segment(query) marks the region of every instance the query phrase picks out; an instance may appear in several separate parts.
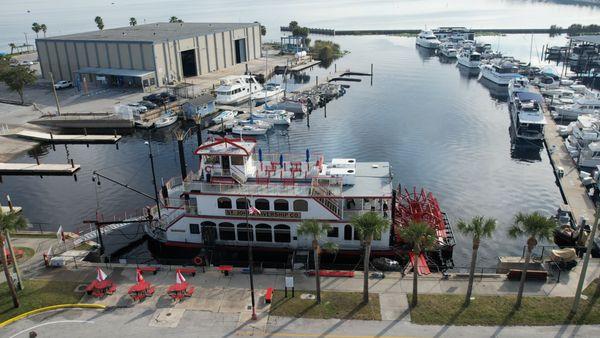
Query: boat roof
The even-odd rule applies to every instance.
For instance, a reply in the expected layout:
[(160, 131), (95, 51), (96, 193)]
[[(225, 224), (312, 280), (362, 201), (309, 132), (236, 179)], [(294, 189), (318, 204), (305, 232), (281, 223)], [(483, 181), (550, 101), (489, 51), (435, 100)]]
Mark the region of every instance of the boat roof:
[(546, 124), (546, 120), (544, 115), (540, 112), (520, 111), (519, 114), (519, 120), (521, 123), (536, 124)]
[(357, 162), (355, 168), (356, 172), (355, 177), (355, 181), (353, 185), (343, 185), (342, 194), (345, 197), (387, 197), (392, 195), (392, 179), (390, 176), (390, 166), (389, 162)]
[(256, 145), (256, 140), (249, 138), (244, 139), (219, 138), (206, 142), (199, 146), (194, 153), (196, 155), (206, 156), (225, 155), (235, 155), (250, 156), (253, 152)]
[(519, 100), (523, 102), (528, 101), (536, 101), (540, 105), (543, 101), (543, 97), (539, 93), (531, 92), (517, 92), (516, 95)]

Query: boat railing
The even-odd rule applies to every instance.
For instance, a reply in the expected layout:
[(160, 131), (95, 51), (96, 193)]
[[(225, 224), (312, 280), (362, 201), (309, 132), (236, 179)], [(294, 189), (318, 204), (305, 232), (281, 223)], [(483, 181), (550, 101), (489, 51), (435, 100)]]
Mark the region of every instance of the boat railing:
[(302, 185), (264, 184), (221, 184), (198, 181), (194, 181), (192, 182), (186, 182), (185, 185), (186, 191), (200, 191), (206, 193), (241, 194), (250, 195), (287, 195), (310, 196), (311, 186), (306, 184)]

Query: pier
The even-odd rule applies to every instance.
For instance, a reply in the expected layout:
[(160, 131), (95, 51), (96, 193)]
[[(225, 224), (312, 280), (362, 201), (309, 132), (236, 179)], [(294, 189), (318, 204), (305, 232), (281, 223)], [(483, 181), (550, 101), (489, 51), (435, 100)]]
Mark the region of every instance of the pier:
[(50, 175), (59, 176), (72, 175), (80, 169), (80, 165), (72, 163), (68, 164), (48, 164), (26, 163), (0, 163), (0, 175)]
[(547, 104), (544, 101), (541, 105), (546, 117), (547, 123), (544, 134), (544, 142), (562, 195), (567, 204), (571, 207), (575, 222), (579, 225), (583, 217), (589, 225), (594, 221), (595, 207), (586, 189), (583, 185), (579, 176), (579, 170), (576, 164), (571, 157), (564, 144), (564, 140), (558, 133), (556, 123), (550, 114)]
[(73, 143), (116, 143), (121, 139), (121, 135), (77, 135), (57, 134), (28, 130), (23, 130), (15, 134), (16, 136), (37, 141), (68, 144)]

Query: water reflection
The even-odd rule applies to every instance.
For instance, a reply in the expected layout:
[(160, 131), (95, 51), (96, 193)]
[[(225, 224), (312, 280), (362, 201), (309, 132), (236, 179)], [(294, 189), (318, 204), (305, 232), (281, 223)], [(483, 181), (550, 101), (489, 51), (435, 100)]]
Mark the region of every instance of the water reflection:
[(544, 147), (542, 141), (537, 141), (525, 140), (517, 138), (513, 125), (511, 124), (509, 128), (509, 133), (511, 140), (511, 158), (520, 162), (526, 162), (528, 163), (539, 162), (542, 160), (542, 156)]
[(451, 58), (446, 56), (442, 54), (439, 54), (439, 58), (441, 63), (446, 64), (453, 64), (457, 62), (457, 59), (455, 58)]
[(483, 77), (479, 77), (479, 81), (484, 87), (488, 89), (489, 92), (491, 97), (495, 100), (501, 102), (508, 102), (508, 90), (506, 86), (501, 86)]
[(457, 63), (457, 68), (461, 77), (467, 78), (468, 79), (477, 78), (479, 74), (480, 70), (479, 68), (472, 68), (461, 65), (463, 64)]
[(432, 58), (432, 57), (436, 55), (436, 50), (434, 49), (426, 48), (415, 44), (415, 47), (420, 57), (424, 60), (428, 60)]

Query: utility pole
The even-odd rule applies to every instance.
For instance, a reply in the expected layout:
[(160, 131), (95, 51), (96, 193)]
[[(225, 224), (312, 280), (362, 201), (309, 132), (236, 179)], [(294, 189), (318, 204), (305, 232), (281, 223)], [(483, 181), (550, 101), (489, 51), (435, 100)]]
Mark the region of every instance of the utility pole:
[[(250, 202), (246, 194), (245, 198), (246, 200), (246, 221), (248, 245), (249, 269), (250, 282), (251, 292), (252, 320), (257, 320), (257, 317), (255, 309), (255, 297), (253, 277), (253, 250), (252, 246), (253, 238), (253, 232), (250, 232), (250, 225), (248, 221), (250, 209)], [(250, 237), (252, 233), (252, 238)]]
[(161, 214), (158, 191), (158, 186), (157, 188), (155, 169), (153, 158), (151, 140), (151, 132), (149, 136), (149, 141), (145, 142), (149, 147), (149, 157), (151, 165), (152, 174), (153, 182), (155, 197), (156, 204), (158, 216), (159, 220), (161, 218)]
[(53, 73), (51, 71), (49, 74), (50, 76), (53, 93), (55, 100), (57, 111), (57, 112), (60, 117), (61, 114), (59, 101), (57, 95), (56, 89), (54, 85), (55, 81), (54, 83)]
[[(596, 208), (595, 218), (590, 235), (587, 239), (587, 244), (586, 251), (582, 268), (572, 308), (570, 312), (574, 315), (577, 311), (579, 304), (587, 270), (591, 254), (592, 247), (594, 242), (595, 235), (598, 227), (600, 208)], [(583, 227), (580, 231), (584, 231)]]

